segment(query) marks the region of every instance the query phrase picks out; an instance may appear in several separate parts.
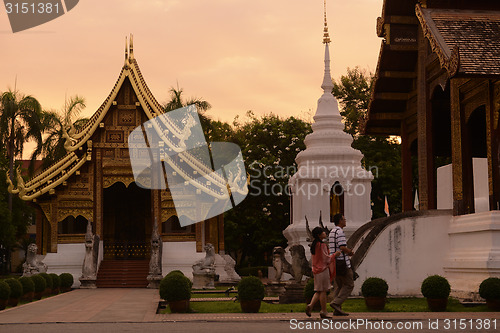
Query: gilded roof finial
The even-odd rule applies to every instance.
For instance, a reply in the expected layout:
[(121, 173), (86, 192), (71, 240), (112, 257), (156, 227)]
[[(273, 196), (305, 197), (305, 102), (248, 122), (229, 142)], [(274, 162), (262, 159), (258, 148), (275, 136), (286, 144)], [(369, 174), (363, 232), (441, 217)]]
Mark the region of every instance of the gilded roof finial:
[(125, 60), (129, 59), (128, 58), (128, 49), (127, 36), (125, 36)]
[(327, 21), (326, 4), (326, 0), (324, 0), (324, 34), (323, 43), (326, 44), (330, 43), (330, 39), (328, 29)]
[(130, 34), (130, 43), (129, 47), (130, 53), (130, 58), (132, 59), (134, 58), (133, 53), (133, 34)]

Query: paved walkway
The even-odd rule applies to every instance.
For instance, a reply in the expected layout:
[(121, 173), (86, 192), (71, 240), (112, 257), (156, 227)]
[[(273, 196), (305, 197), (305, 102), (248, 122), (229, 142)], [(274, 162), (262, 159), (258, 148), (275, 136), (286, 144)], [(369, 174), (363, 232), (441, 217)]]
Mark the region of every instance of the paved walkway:
[[(144, 289), (111, 289), (78, 289), (73, 291), (30, 303), (0, 311), (0, 331), (2, 324), (53, 323), (142, 323), (175, 322), (267, 322), (271, 321), (280, 322), (293, 320), (308, 321), (319, 319), (317, 313), (313, 313), (312, 319), (308, 317), (303, 313), (267, 313), (245, 314), (241, 313), (223, 314), (156, 314), (159, 300), (158, 290)], [(474, 313), (453, 313), (449, 312), (437, 313), (422, 312), (424, 313), (353, 313), (347, 317), (334, 317), (333, 321), (340, 321), (364, 319), (368, 320), (401, 321), (407, 320), (414, 321), (424, 321), (440, 319), (497, 319), (500, 326), (500, 312)]]

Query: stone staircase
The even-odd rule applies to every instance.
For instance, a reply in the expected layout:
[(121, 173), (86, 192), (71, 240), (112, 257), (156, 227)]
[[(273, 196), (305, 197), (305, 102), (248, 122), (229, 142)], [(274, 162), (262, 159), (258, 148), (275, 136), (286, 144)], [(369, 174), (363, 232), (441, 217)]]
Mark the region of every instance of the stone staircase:
[(101, 262), (97, 276), (96, 284), (98, 288), (145, 288), (148, 284), (147, 278), (149, 271), (149, 260), (110, 260), (106, 259)]

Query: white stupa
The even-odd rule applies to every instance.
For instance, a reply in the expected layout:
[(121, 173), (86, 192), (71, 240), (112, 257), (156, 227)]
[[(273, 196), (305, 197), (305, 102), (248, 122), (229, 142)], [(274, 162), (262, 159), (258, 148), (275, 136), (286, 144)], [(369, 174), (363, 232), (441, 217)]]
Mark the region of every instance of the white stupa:
[[(347, 221), (347, 226), (344, 230), (348, 238), (358, 227), (371, 220), (371, 203), (370, 199), (372, 174), (361, 166), (362, 153), (351, 147), (353, 137), (343, 131), (344, 127), (336, 99), (332, 94), (333, 85), (330, 73), (329, 45), (330, 41), (326, 16), (326, 1), (325, 4), (324, 30), (325, 58), (325, 71), (322, 85), (323, 95), (319, 98), (317, 109), (312, 126), (313, 132), (305, 137), (306, 149), (298, 154), (295, 160), (298, 166), (298, 170), (291, 178), (289, 182), (292, 197), (291, 206), (291, 224), (284, 230), (283, 235), (287, 238), (289, 247), (300, 243), (308, 250), (307, 244), (306, 215), (311, 230), (318, 225), (321, 211), (323, 224), (330, 229), (335, 225), (329, 221), (335, 213), (343, 213)], [(308, 256), (310, 251), (305, 250)]]

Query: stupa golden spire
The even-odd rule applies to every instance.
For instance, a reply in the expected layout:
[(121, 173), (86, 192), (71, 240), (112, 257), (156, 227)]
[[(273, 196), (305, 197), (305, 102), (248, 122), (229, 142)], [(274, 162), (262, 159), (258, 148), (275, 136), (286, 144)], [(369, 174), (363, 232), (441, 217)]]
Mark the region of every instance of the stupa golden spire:
[(326, 44), (330, 43), (330, 39), (328, 29), (327, 21), (326, 4), (326, 0), (324, 0), (324, 34), (323, 43)]

